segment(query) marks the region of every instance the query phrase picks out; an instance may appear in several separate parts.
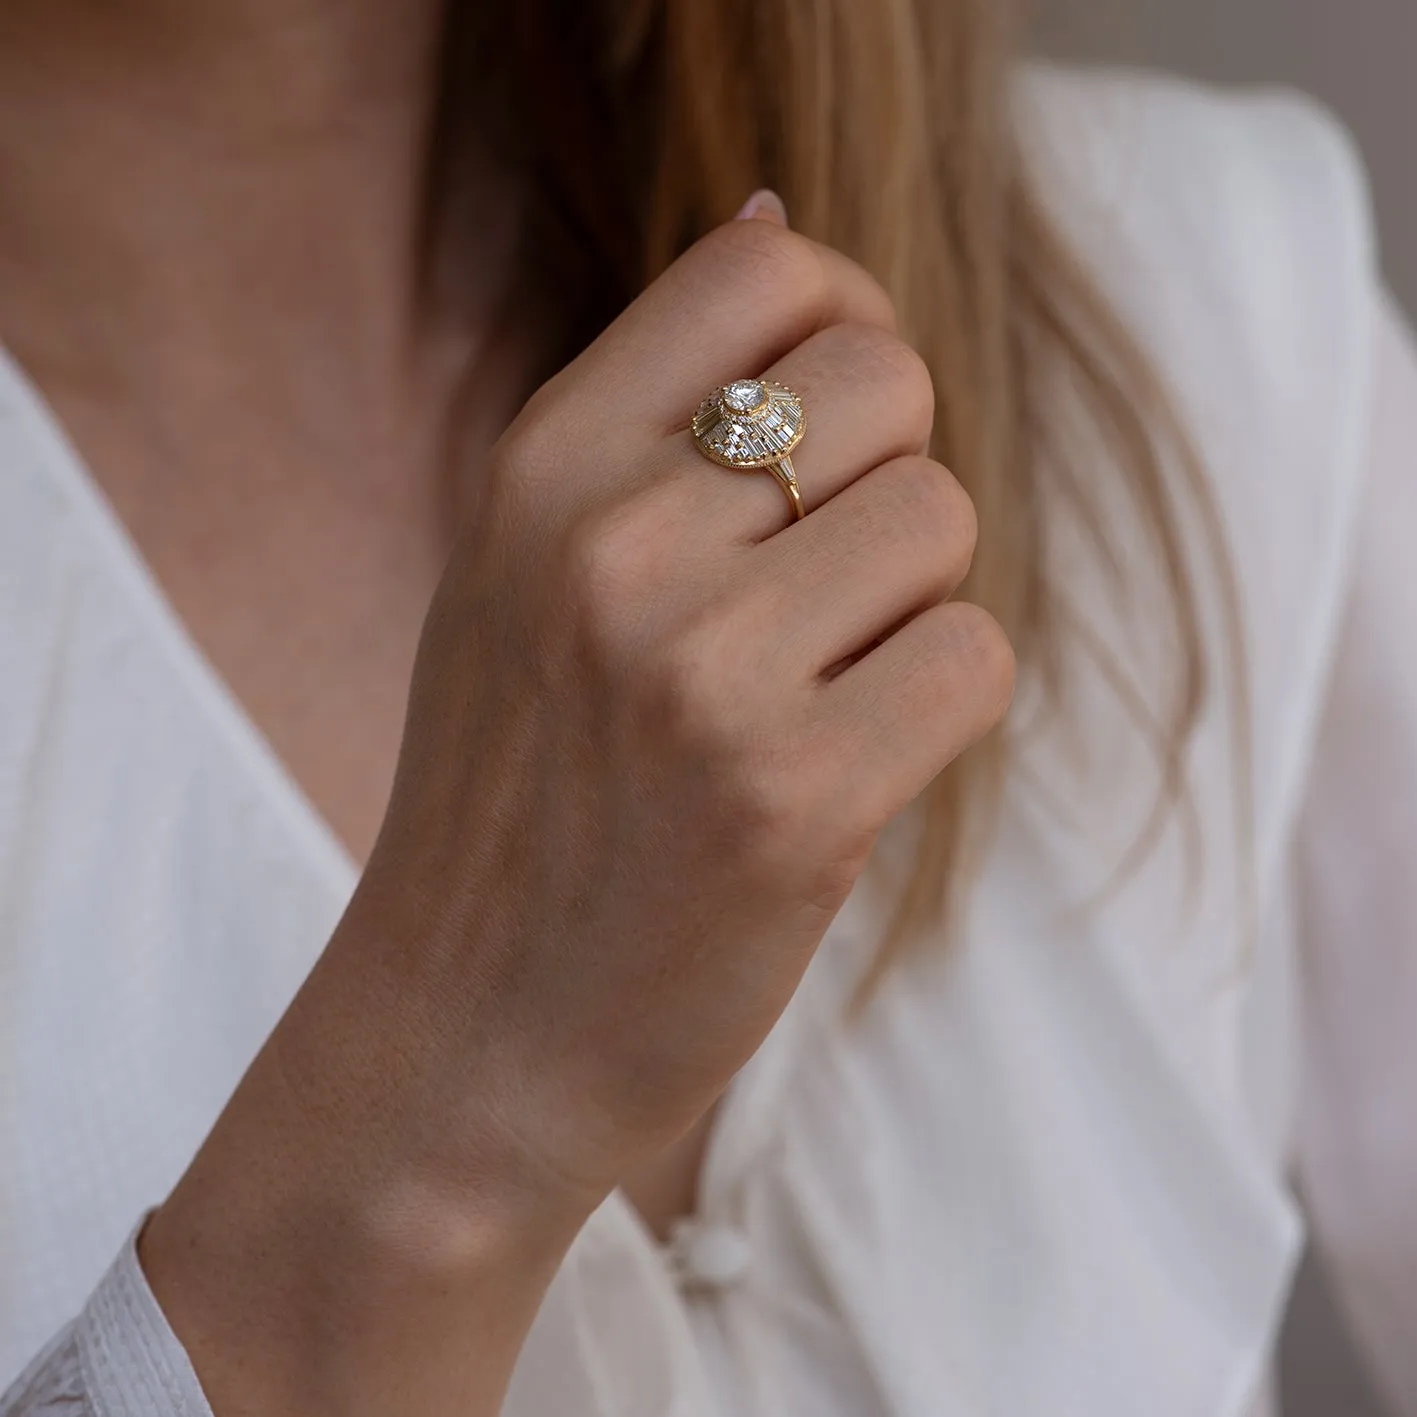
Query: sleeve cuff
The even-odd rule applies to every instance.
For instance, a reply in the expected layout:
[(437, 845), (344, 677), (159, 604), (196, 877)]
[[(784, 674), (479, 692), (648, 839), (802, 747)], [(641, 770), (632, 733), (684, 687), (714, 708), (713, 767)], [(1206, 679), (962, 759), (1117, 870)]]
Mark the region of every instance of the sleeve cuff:
[(139, 1263), (136, 1246), (141, 1224), (132, 1233), (77, 1320), (74, 1333), (79, 1359), (95, 1417), (213, 1417), (191, 1362), (158, 1305)]

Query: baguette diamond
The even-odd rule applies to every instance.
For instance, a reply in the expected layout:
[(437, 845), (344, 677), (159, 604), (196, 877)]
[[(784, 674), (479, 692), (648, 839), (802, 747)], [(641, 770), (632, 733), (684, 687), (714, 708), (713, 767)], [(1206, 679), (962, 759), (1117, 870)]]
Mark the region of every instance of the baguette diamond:
[(692, 433), (701, 452), (714, 461), (733, 468), (760, 469), (783, 460), (800, 441), (806, 424), (800, 398), (785, 386), (764, 380), (743, 379), (725, 385), (703, 402), (693, 420)]

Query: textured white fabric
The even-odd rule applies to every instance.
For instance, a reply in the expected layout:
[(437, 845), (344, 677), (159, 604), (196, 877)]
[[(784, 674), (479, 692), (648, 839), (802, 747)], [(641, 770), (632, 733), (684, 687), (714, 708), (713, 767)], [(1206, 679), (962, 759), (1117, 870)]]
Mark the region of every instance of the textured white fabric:
[[(1286, 1177), (1296, 1157), (1354, 1315), (1399, 1411), (1417, 1413), (1411, 1338), (1417, 1331), (1417, 1124), (1408, 1094), (1417, 1071), (1417, 889), (1407, 862), (1417, 834), (1417, 676), (1417, 580), (1405, 541), (1416, 520), (1417, 363), (1375, 280), (1361, 171), (1340, 131), (1301, 99), (1219, 96), (1168, 82), (1032, 70), (1022, 85), (1023, 131), (1049, 201), (1169, 380), (1214, 480), (1248, 622), (1258, 932), (1244, 936), (1229, 716), (1218, 706), (1202, 722), (1192, 762), (1206, 872), (1188, 899), (1180, 831), (1090, 911), (1076, 909), (1121, 856), (1152, 786), (1110, 699), (1080, 686), (1086, 733), (1045, 726), (1031, 741), (958, 944), (902, 967), (856, 1030), (840, 1008), (883, 926), (881, 886), (853, 893), (781, 1024), (728, 1093), (705, 1162), (700, 1235), (669, 1263), (619, 1196), (595, 1213), (556, 1279), (516, 1372), (506, 1417), (1238, 1417), (1257, 1409), (1302, 1230)], [(123, 1236), (173, 1182), (321, 946), (354, 880), (351, 865), (190, 643), (33, 392), (13, 370), (0, 377), (0, 1382), (76, 1311), (83, 1315), (4, 1400), (5, 1417), (65, 1412), (205, 1417), (181, 1353), (155, 1313)], [(1053, 568), (1088, 620), (1125, 653), (1147, 654), (1068, 529), (1058, 525)], [(887, 867), (910, 843), (908, 818), (882, 852)], [(1201, 585), (1208, 624), (1221, 607)]]
[(1399, 1413), (1417, 1412), (1417, 565), (1412, 544), (1417, 525), (1417, 356), (1405, 326), (1390, 317), (1380, 325), (1371, 478), (1351, 589), (1295, 861), (1307, 1022), (1299, 1173), (1315, 1229), (1380, 1383)]
[(133, 1238), (120, 1251), (78, 1318), (30, 1364), (0, 1401), (0, 1409), (22, 1413), (88, 1414), (105, 1417), (210, 1417), (210, 1410), (197, 1377), (156, 1302), (139, 1266)]

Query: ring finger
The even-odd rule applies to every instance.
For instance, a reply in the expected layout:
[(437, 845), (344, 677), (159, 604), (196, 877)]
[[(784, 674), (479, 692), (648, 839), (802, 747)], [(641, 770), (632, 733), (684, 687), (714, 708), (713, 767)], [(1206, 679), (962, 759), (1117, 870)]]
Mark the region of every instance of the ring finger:
[[(915, 351), (891, 333), (873, 326), (841, 324), (814, 334), (762, 375), (793, 390), (802, 400), (806, 418), (805, 434), (791, 456), (805, 511), (810, 512), (873, 468), (898, 457), (921, 453), (928, 445), (934, 417), (934, 391), (927, 368)], [(707, 515), (735, 541), (762, 541), (790, 523), (794, 515), (789, 500), (769, 469), (742, 471), (721, 467), (701, 455), (686, 432), (683, 437)]]

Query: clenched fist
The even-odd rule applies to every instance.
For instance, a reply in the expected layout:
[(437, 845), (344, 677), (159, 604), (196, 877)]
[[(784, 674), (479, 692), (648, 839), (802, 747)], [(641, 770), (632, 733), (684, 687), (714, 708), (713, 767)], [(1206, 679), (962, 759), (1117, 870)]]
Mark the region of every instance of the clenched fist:
[[(987, 614), (948, 598), (967, 571), (976, 531), (970, 502), (947, 470), (925, 457), (934, 404), (926, 367), (900, 339), (884, 292), (853, 263), (767, 221), (740, 221), (705, 237), (533, 400), (498, 443), (429, 615), (418, 659), (399, 771), (385, 825), (346, 917), (320, 964), (144, 1244), (156, 1288), (234, 1410), (320, 1410), (491, 1411), (546, 1277), (583, 1217), (608, 1190), (702, 1114), (772, 1027), (885, 824), (1001, 715), (1012, 688), (1012, 654)], [(808, 430), (794, 458), (808, 515), (798, 523), (771, 474), (729, 471), (702, 457), (687, 430), (700, 400), (730, 379), (763, 374), (802, 395)], [(328, 1340), (329, 1379), (286, 1401), (301, 1326), (368, 1339), (365, 1345)], [(216, 1339), (233, 1310), (270, 1312), (264, 1362), (234, 1368)], [(469, 1377), (466, 1334), (456, 1358), (428, 1351), (428, 1314), (475, 1324), (480, 1378)], [(197, 1255), (237, 1276), (223, 1296), (202, 1280)], [(380, 1377), (348, 1375), (375, 1346)], [(422, 1382), (417, 1404), (387, 1403)]]

